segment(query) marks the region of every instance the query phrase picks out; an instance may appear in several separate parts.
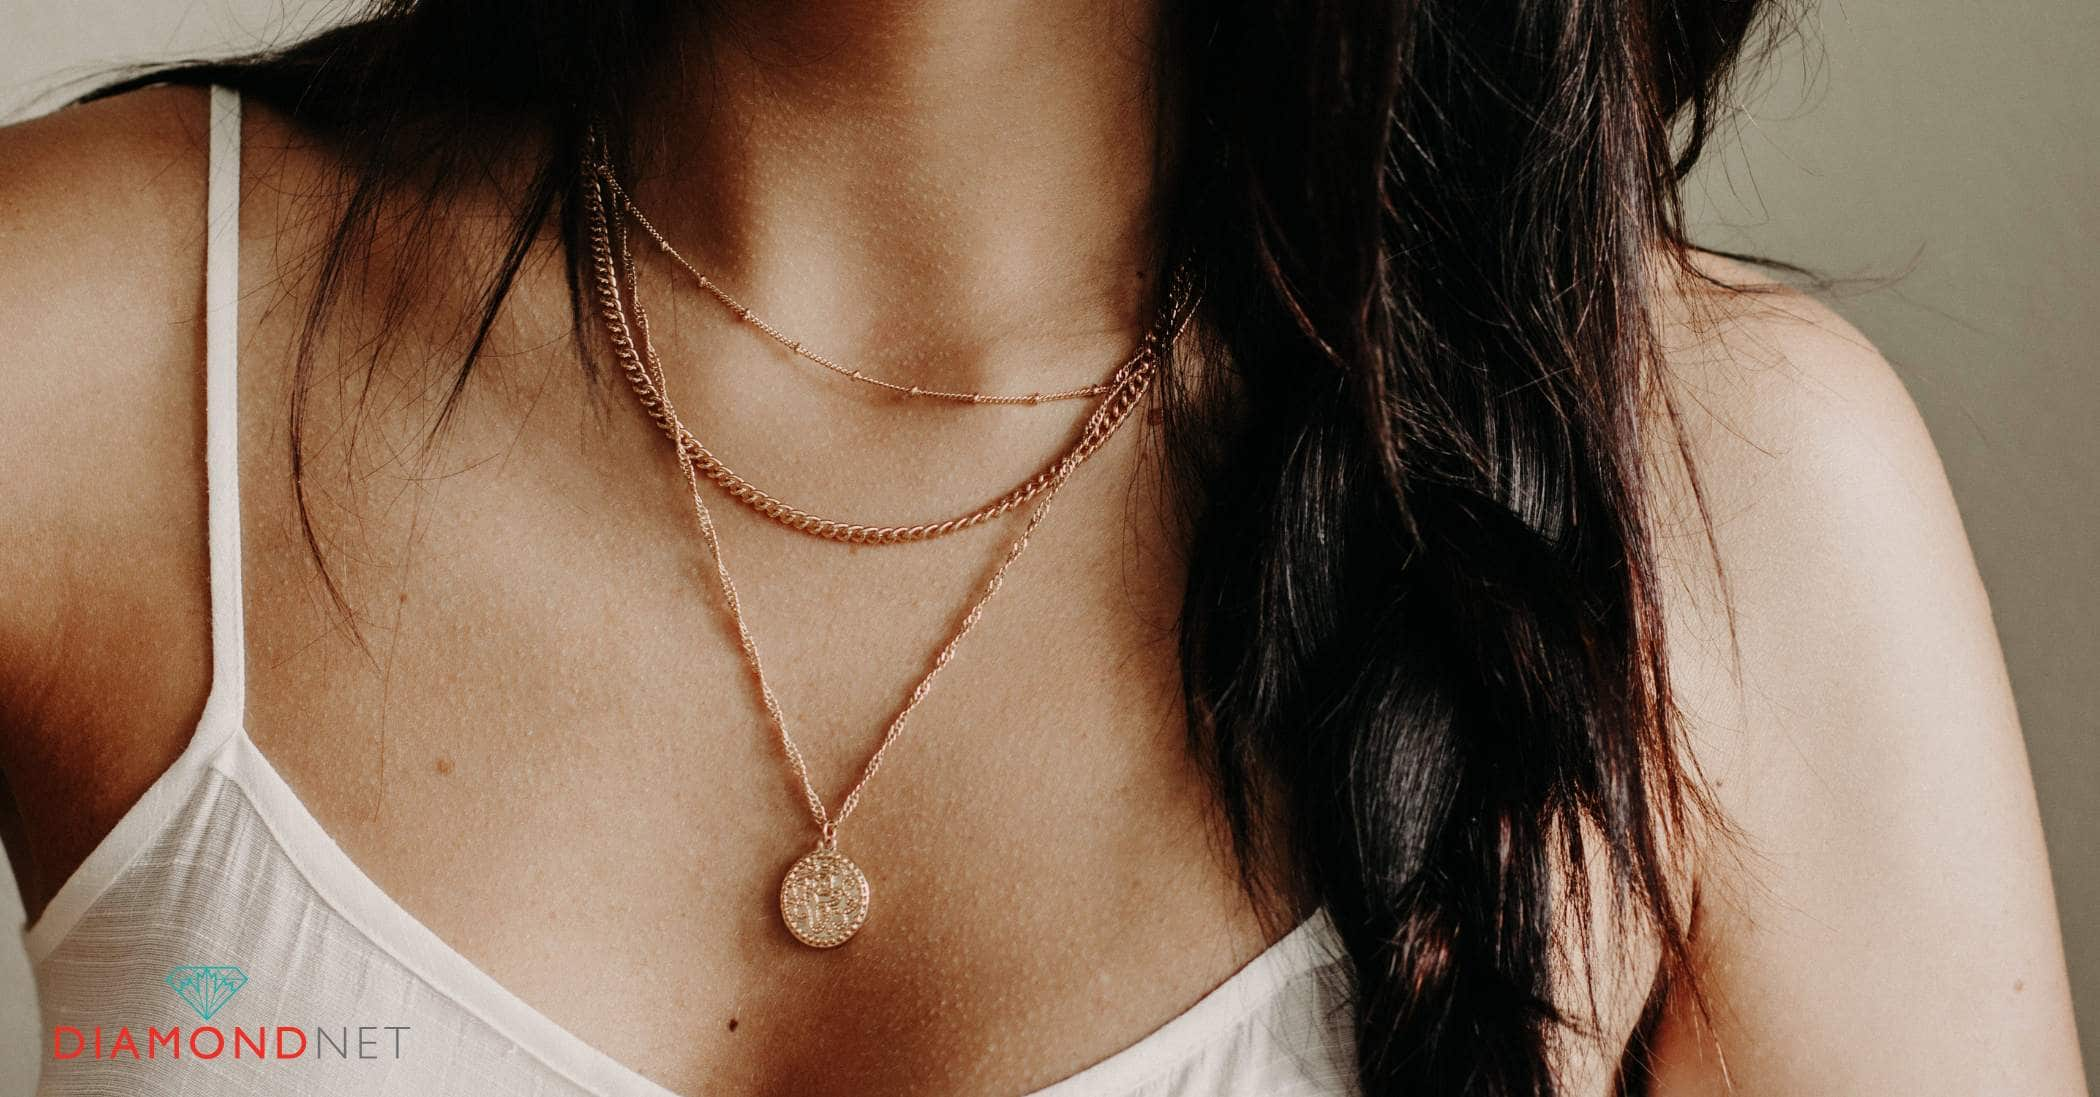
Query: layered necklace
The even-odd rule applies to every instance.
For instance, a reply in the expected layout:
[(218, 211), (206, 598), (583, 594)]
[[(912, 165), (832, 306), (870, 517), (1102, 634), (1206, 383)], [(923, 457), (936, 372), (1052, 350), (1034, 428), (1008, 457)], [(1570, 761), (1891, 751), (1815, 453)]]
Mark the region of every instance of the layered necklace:
[[(840, 848), (840, 832), (889, 751), (1025, 550), (1061, 487), (1089, 457), (1110, 439), (1147, 395), (1166, 354), (1194, 314), (1197, 295), (1185, 268), (1176, 268), (1154, 322), (1134, 352), (1103, 381), (1067, 390), (1006, 394), (937, 390), (898, 384), (818, 353), (761, 318), (682, 256), (637, 207), (600, 156), (593, 154), (585, 178), (586, 224), (598, 309), (615, 358), (644, 412), (672, 445), (737, 643), (786, 763), (797, 780), (816, 833), (813, 848), (790, 867), (779, 887), (779, 909), (786, 928), (795, 939), (814, 948), (834, 948), (852, 938), (867, 921), (872, 896), (866, 874)], [(910, 399), (945, 401), (969, 405), (1034, 405), (1092, 398), (1097, 404), (1067, 448), (1029, 479), (967, 513), (930, 523), (884, 526), (834, 520), (797, 508), (759, 489), (730, 469), (685, 425), (672, 401), (640, 296), (639, 269), (628, 243), (627, 220), (632, 220), (655, 245), (736, 317), (798, 356), (848, 379)], [(703, 481), (715, 484), (727, 497), (780, 526), (806, 535), (851, 544), (902, 544), (952, 535), (1033, 504), (1019, 532), (995, 562), (955, 626), (903, 700), (835, 813), (820, 795), (764, 670), (703, 491)]]

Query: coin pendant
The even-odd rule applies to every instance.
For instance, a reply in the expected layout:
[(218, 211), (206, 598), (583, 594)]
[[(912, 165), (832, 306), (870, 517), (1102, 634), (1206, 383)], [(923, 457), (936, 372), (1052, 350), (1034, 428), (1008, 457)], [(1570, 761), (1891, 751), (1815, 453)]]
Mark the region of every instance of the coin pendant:
[(858, 865), (834, 848), (819, 848), (799, 859), (788, 871), (781, 885), (779, 899), (781, 915), (788, 930), (798, 941), (815, 948), (833, 948), (849, 940), (864, 925), (870, 906), (870, 887)]

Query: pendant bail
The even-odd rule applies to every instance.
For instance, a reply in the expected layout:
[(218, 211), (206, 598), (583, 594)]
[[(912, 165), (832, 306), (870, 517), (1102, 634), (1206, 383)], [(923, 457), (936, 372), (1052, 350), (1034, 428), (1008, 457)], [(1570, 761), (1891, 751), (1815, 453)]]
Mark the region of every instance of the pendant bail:
[(819, 849), (836, 850), (838, 846), (836, 822), (831, 820), (826, 820), (820, 824), (820, 839), (818, 845)]

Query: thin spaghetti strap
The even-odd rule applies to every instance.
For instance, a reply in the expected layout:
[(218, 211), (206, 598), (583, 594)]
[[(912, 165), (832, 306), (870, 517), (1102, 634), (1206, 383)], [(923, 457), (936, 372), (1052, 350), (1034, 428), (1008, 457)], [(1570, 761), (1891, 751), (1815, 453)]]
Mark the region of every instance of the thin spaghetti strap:
[(241, 153), (241, 103), (238, 91), (218, 86), (211, 88), (205, 288), (206, 372), (206, 458), (213, 673), (211, 705), (230, 709), (236, 727), (245, 707), (245, 656), (238, 448), (238, 297)]

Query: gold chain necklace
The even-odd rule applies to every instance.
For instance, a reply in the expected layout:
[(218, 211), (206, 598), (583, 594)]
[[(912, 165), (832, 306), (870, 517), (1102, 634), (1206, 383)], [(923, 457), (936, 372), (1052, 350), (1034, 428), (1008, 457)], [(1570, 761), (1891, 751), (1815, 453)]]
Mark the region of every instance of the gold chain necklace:
[[(782, 879), (778, 900), (784, 925), (799, 942), (818, 949), (843, 945), (867, 922), (872, 893), (865, 873), (839, 849), (838, 830), (860, 803), (863, 792), (940, 673), (975, 626), (1043, 520), (1058, 491), (1092, 450), (1062, 456), (1018, 536), (1011, 542), (955, 628), (911, 690), (834, 816), (814, 787), (804, 755), (790, 733), (778, 699), (767, 680), (701, 486), (702, 472), (694, 455), (698, 445), (669, 398), (661, 363), (648, 339), (646, 315), (637, 299), (631, 323), (620, 290), (620, 271), (614, 262), (603, 198), (594, 182), (590, 190), (589, 230), (601, 314), (615, 356), (646, 413), (672, 441), (703, 540), (714, 563), (715, 578), (766, 715), (800, 787), (819, 836), (814, 849), (797, 860)], [(1126, 417), (1148, 392), (1154, 370), (1139, 369), (1117, 384), (1089, 421), (1089, 434), (1106, 419)]]
[(821, 366), (848, 379), (908, 397), (986, 405), (1030, 405), (1103, 396), (1112, 389), (1122, 369), (1132, 368), (1147, 351), (1141, 346), (1110, 379), (1090, 385), (1056, 391), (1015, 394), (991, 394), (969, 391), (949, 391), (896, 383), (844, 364), (810, 349), (801, 341), (790, 337), (764, 319), (695, 266), (656, 227), (608, 169), (601, 165), (599, 170), (614, 203), (635, 221), (657, 248), (691, 276), (698, 286), (727, 308), (739, 320), (745, 322), (797, 356)]
[[(1069, 448), (1023, 483), (976, 509), (942, 521), (903, 526), (874, 526), (827, 518), (791, 505), (744, 479), (693, 436), (678, 442), (700, 472), (737, 502), (787, 529), (832, 541), (869, 545), (916, 543), (960, 532), (1000, 517), (1029, 503), (1050, 487), (1058, 469), (1068, 460), (1084, 461), (1120, 428), (1134, 405), (1115, 399), (1115, 394), (1142, 376), (1148, 381), (1166, 346), (1176, 339), (1193, 317), (1197, 296), (1191, 289), (1187, 268), (1176, 267), (1159, 320), (1141, 342), (1139, 348), (1112, 376), (1101, 401)], [(602, 163), (593, 164), (588, 213), (595, 226), (602, 221), (611, 240), (607, 194), (619, 186)], [(623, 235), (618, 250), (618, 273), (626, 278), (628, 296), (635, 301), (638, 328), (646, 336), (646, 319), (640, 306), (638, 269)], [(604, 262), (612, 263), (610, 242)], [(1112, 407), (1120, 410), (1104, 416), (1101, 412)]]

